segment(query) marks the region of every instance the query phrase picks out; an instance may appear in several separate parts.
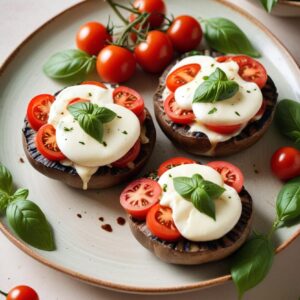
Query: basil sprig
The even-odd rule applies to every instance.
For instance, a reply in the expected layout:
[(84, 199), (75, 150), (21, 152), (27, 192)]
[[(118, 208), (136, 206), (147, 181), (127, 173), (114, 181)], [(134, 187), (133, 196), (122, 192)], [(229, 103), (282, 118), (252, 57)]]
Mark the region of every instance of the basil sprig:
[(280, 132), (292, 140), (299, 146), (300, 146), (300, 103), (297, 102), (292, 100), (287, 99), (280, 101), (279, 104), (278, 103), (275, 114), (275, 122)]
[(195, 92), (193, 99), (193, 103), (198, 103), (202, 102), (207, 103), (213, 103), (231, 98), (237, 93), (239, 89), (239, 85), (233, 80), (229, 80), (225, 72), (218, 67), (206, 80), (199, 85)]
[(299, 222), (300, 214), (300, 178), (298, 177), (286, 183), (279, 192), (276, 202), (276, 216), (269, 234), (266, 235), (262, 234), (257, 234), (243, 245), (242, 248), (233, 255), (231, 263), (231, 272), (232, 278), (239, 292), (239, 296), (241, 299), (245, 292), (260, 283), (266, 276), (270, 270), (275, 252), (274, 249), (274, 245), (272, 241), (272, 236), (277, 229), (284, 226), (289, 226), (290, 222)]
[(88, 74), (94, 70), (96, 63), (96, 57), (92, 56), (85, 52), (77, 49), (64, 50), (66, 51), (59, 52), (50, 57), (44, 65), (43, 69), (46, 75), (53, 79), (70, 80), (80, 78), (84, 78)]
[(214, 49), (223, 53), (241, 54), (248, 55), (254, 57), (261, 57), (260, 53), (255, 49), (245, 34), (236, 24), (229, 20), (225, 18), (210, 18), (210, 19), (201, 20), (203, 21), (205, 28), (205, 37), (208, 45)]
[(267, 12), (271, 12), (274, 6), (277, 4), (278, 0), (260, 0), (261, 3)]
[(13, 183), (11, 174), (7, 168), (0, 164), (0, 214), (6, 214), (9, 225), (20, 238), (32, 246), (39, 249), (50, 251), (55, 250), (55, 244), (53, 234), (51, 227), (47, 221), (45, 216), (39, 207), (31, 201), (27, 199), (29, 193), (28, 189), (20, 188), (14, 194), (12, 190)]
[(96, 140), (100, 143), (104, 142), (103, 141), (103, 124), (110, 122), (116, 117), (116, 113), (109, 109), (104, 107), (99, 107), (98, 105), (86, 102), (82, 103), (77, 103), (68, 106), (68, 110), (78, 122), (81, 127), (85, 132)]
[(218, 198), (222, 195), (225, 190), (224, 188), (212, 182), (203, 179), (203, 177), (199, 174), (195, 174), (191, 177), (177, 177), (173, 178), (173, 182), (175, 190), (184, 198), (189, 201), (191, 201), (195, 208), (215, 220), (216, 219), (215, 214), (215, 205), (213, 200)]

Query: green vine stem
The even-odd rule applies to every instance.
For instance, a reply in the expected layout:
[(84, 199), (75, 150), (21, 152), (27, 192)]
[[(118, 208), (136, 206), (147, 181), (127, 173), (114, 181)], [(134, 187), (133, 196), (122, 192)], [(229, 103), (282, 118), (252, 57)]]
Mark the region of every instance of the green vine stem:
[(122, 14), (118, 9), (115, 3), (111, 0), (107, 0), (107, 2), (109, 5), (113, 10), (116, 14), (126, 25), (130, 23), (129, 22)]
[(8, 296), (8, 294), (0, 290), (0, 294), (6, 297)]

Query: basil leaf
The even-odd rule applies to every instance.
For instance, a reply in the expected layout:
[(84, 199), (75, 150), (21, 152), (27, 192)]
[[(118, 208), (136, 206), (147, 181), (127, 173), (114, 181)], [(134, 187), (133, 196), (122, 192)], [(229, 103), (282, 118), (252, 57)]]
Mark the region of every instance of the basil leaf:
[(299, 176), (297, 177), (296, 177), (292, 179), (287, 182), (288, 184), (291, 183), (296, 183), (300, 184), (300, 176)]
[(278, 0), (260, 0), (261, 3), (267, 12), (271, 12), (274, 6), (277, 4)]
[(1, 163), (0, 166), (0, 190), (1, 190), (11, 195), (13, 186), (12, 176), (8, 169), (4, 166)]
[(296, 218), (300, 216), (300, 186), (299, 182), (293, 181), (295, 182), (285, 184), (280, 191), (277, 197), (276, 204), (277, 219), (281, 222), (289, 221)]
[(14, 193), (12, 197), (13, 199), (13, 201), (21, 199), (26, 200), (29, 194), (29, 190), (24, 188), (20, 188), (22, 189), (19, 189)]
[(274, 248), (272, 243), (266, 236), (259, 235), (249, 240), (233, 255), (231, 263), (231, 272), (232, 278), (238, 290), (240, 299), (246, 291), (252, 288), (261, 282), (266, 276), (271, 268), (274, 256)]
[(101, 121), (94, 116), (87, 114), (82, 114), (77, 117), (77, 121), (78, 121), (81, 127), (85, 132), (96, 140), (100, 143), (104, 142), (103, 141), (103, 125)]
[(116, 117), (116, 113), (111, 110), (104, 107), (100, 107), (96, 108), (93, 114), (103, 123), (107, 123), (110, 122)]
[(278, 128), (278, 129), (281, 133), (294, 141), (295, 141), (299, 140), (300, 136), (300, 104), (297, 102), (292, 100), (287, 99), (280, 101), (279, 104), (278, 103), (275, 114), (275, 122)]
[(212, 182), (208, 181), (203, 181), (203, 187), (202, 187), (211, 198), (216, 199), (220, 197), (225, 191), (226, 190), (222, 187)]
[(201, 102), (208, 103), (206, 102), (214, 103), (217, 101), (225, 100), (231, 98), (237, 93), (239, 89), (239, 85), (234, 81), (228, 80), (227, 76), (224, 71), (218, 68), (208, 77), (208, 79), (201, 83), (199, 87), (196, 90), (193, 99), (193, 103), (197, 103)]
[(199, 187), (197, 187), (193, 192), (191, 195), (191, 199), (194, 206), (201, 212), (207, 215), (215, 220), (216, 219), (215, 214), (215, 205), (213, 200), (212, 199), (205, 190)]
[(177, 177), (173, 178), (173, 184), (175, 189), (181, 196), (185, 198), (189, 198), (196, 187), (192, 179), (187, 177)]
[(205, 26), (205, 37), (207, 42), (209, 46), (216, 50), (224, 53), (241, 54), (248, 55), (254, 57), (261, 57), (260, 53), (255, 49), (245, 34), (236, 24), (229, 20), (224, 18), (212, 18), (204, 20)]
[(86, 75), (90, 73), (95, 67), (96, 57), (90, 55), (83, 51), (76, 49), (69, 49), (71, 50), (66, 50), (55, 54), (49, 58), (47, 62), (44, 64), (43, 69), (46, 75), (52, 78), (57, 79), (70, 79), (75, 77), (79, 75)]
[(7, 205), (8, 205), (10, 196), (5, 192), (4, 191), (0, 191), (0, 212), (1, 214), (5, 212)]
[(32, 246), (42, 250), (50, 251), (55, 250), (55, 245), (52, 230), (43, 213), (39, 207), (34, 203), (28, 200), (17, 200), (10, 203), (7, 208), (6, 213), (9, 224), (18, 236), (23, 240)]

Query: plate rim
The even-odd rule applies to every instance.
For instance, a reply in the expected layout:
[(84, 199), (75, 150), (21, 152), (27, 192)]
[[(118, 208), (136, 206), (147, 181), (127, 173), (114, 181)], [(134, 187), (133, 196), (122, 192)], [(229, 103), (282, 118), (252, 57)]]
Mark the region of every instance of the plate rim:
[[(139, 287), (123, 284), (119, 284), (97, 278), (80, 273), (64, 267), (49, 260), (38, 254), (24, 242), (18, 239), (0, 219), (0, 230), (16, 247), (37, 261), (53, 269), (61, 272), (74, 278), (90, 284), (112, 290), (116, 290), (121, 292), (141, 294), (161, 294), (182, 292), (186, 292), (219, 285), (233, 280), (230, 274), (220, 276), (215, 278), (194, 283), (171, 287)], [(272, 32), (253, 16), (242, 8), (232, 3), (228, 0), (212, 0), (219, 3), (220, 3), (241, 15), (263, 31), (272, 39), (274, 43), (286, 53), (287, 57), (299, 72), (300, 77), (300, 70), (294, 57), (290, 52)], [(51, 18), (40, 26), (29, 35), (9, 54), (0, 67), (0, 78), (14, 58), (21, 50), (35, 36), (50, 24), (77, 7), (87, 4), (86, 1), (82, 1), (65, 9)], [(279, 253), (288, 247), (296, 238), (300, 236), (300, 228), (295, 233), (276, 248), (276, 254)], [(283, 2), (294, 2), (292, 1), (280, 1)]]
[(295, 7), (300, 7), (300, 2), (298, 2), (290, 0), (280, 0), (279, 3), (285, 5)]

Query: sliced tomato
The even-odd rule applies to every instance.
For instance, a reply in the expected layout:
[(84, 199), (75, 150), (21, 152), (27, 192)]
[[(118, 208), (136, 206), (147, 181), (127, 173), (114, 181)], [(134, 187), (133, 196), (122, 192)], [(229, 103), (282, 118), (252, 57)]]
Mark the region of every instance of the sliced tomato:
[(252, 82), (256, 83), (259, 87), (261, 89), (265, 86), (268, 78), (266, 69), (264, 67), (261, 63), (254, 59), (248, 56), (242, 55), (238, 56), (226, 56), (218, 57), (217, 60), (219, 62), (225, 62), (231, 60), (236, 61), (239, 66), (239, 75), (246, 81)]
[(222, 161), (212, 161), (214, 162), (209, 162), (207, 165), (211, 167), (217, 171), (221, 174), (223, 179), (226, 184), (234, 188), (238, 193), (242, 190), (244, 183), (244, 177), (242, 172), (239, 168), (232, 164), (228, 162)]
[(146, 111), (144, 110), (138, 115), (137, 116), (139, 120), (141, 125), (144, 124), (146, 117)]
[(80, 84), (82, 85), (95, 85), (102, 88), (107, 89), (106, 85), (101, 82), (95, 81), (85, 81)]
[(50, 124), (45, 124), (38, 130), (35, 141), (36, 142), (36, 146), (38, 150), (42, 155), (48, 159), (53, 161), (57, 161), (62, 160), (66, 158), (59, 148), (56, 141), (56, 129)]
[(183, 157), (175, 157), (167, 160), (160, 165), (158, 169), (158, 175), (159, 177), (167, 171), (172, 168), (180, 165), (187, 164), (196, 164), (197, 162), (191, 159)]
[(206, 127), (210, 130), (220, 134), (232, 134), (236, 132), (240, 129), (242, 125), (241, 124), (233, 125), (211, 125), (205, 124), (205, 128)]
[(79, 98), (75, 98), (71, 100), (68, 105), (72, 105), (78, 103), (80, 103), (91, 102), (87, 99)]
[(173, 220), (172, 213), (172, 209), (168, 207), (161, 206), (160, 204), (157, 204), (151, 208), (147, 215), (146, 220), (146, 224), (151, 233), (157, 237), (162, 240), (169, 241), (174, 241), (178, 240), (181, 236), (180, 232), (177, 229)]
[(172, 92), (167, 98), (164, 103), (164, 109), (167, 115), (174, 123), (183, 124), (188, 124), (192, 122), (195, 118), (195, 116), (192, 110), (185, 110), (179, 107), (175, 100), (174, 95)]
[(27, 110), (27, 117), (28, 121), (33, 129), (36, 131), (43, 125), (47, 123), (51, 106), (55, 99), (56, 98), (52, 95), (48, 94), (40, 94), (31, 99), (28, 105)]
[(132, 148), (121, 158), (113, 163), (111, 165), (117, 168), (126, 168), (130, 162), (133, 162), (138, 156), (140, 152), (141, 146), (140, 140), (138, 140)]
[(127, 87), (121, 86), (114, 90), (113, 95), (114, 102), (119, 105), (123, 106), (130, 110), (137, 115), (139, 115), (144, 109), (144, 101), (142, 97), (139, 93), (132, 89)]
[(147, 214), (150, 208), (158, 202), (162, 193), (161, 186), (155, 181), (151, 179), (146, 178), (142, 178), (134, 181), (127, 186), (123, 191), (120, 196), (120, 202), (122, 207), (132, 216), (137, 219), (141, 220), (145, 220)]
[(262, 104), (259, 110), (253, 118), (255, 120), (257, 120), (261, 118), (264, 114), (266, 110), (266, 106), (267, 106), (266, 100), (263, 100)]
[(200, 71), (201, 67), (199, 64), (188, 64), (174, 70), (167, 78), (166, 80), (166, 84), (169, 90), (173, 92), (179, 87), (193, 80), (196, 76), (199, 71)]

